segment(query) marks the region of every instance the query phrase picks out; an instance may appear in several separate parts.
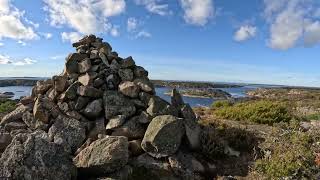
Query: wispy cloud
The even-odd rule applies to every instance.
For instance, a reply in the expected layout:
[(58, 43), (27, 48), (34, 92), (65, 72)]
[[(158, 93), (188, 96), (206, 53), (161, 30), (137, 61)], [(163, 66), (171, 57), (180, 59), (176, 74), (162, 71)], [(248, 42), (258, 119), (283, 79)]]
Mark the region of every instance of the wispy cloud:
[(147, 10), (148, 11), (154, 14), (159, 14), (157, 15), (163, 16), (167, 15), (171, 13), (169, 10), (169, 5), (165, 3), (161, 3), (160, 4), (161, 0), (135, 0), (135, 2), (137, 5), (141, 5), (145, 7)]
[(37, 61), (30, 58), (25, 58), (22, 60), (12, 60), (10, 56), (2, 55), (0, 55), (0, 64), (3, 65), (11, 65), (18, 66), (31, 65), (36, 63)]

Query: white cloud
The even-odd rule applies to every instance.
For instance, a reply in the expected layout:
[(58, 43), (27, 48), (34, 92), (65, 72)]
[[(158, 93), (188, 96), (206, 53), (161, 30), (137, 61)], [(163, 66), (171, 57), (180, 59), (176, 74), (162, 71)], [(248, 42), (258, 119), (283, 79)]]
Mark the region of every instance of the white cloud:
[(26, 18), (24, 18), (24, 12), (18, 9), (12, 5), (10, 4), (10, 0), (1, 0), (0, 3), (0, 22), (1, 26), (0, 31), (0, 38), (10, 38), (18, 40), (30, 40), (38, 38), (38, 36), (35, 32), (32, 27), (28, 26), (23, 23), (23, 19), (25, 22)]
[(13, 65), (18, 66), (31, 65), (37, 62), (38, 61), (28, 58), (26, 58), (21, 61), (17, 61), (12, 63)]
[(4, 43), (0, 42), (0, 47), (5, 45), (4, 44)]
[(64, 32), (62, 33), (61, 34), (62, 40), (65, 42), (69, 42), (73, 43), (78, 41), (83, 37), (80, 33), (76, 32), (72, 32), (66, 33), (68, 32)]
[(149, 12), (163, 16), (170, 14), (169, 9), (169, 8), (168, 4), (159, 4), (159, 1), (162, 1), (160, 0), (135, 0), (135, 2), (137, 5), (141, 5), (145, 6), (145, 7)]
[(253, 26), (245, 25), (246, 26), (242, 26), (235, 32), (234, 36), (234, 40), (239, 42), (247, 40), (255, 36), (256, 34), (257, 28)]
[(145, 31), (141, 31), (137, 33), (135, 37), (136, 38), (150, 38), (152, 36), (149, 32)]
[(138, 24), (138, 20), (136, 18), (130, 17), (129, 19), (128, 17), (127, 24), (127, 31), (130, 32), (135, 31), (137, 28)]
[(320, 23), (319, 21), (315, 21), (317, 22), (309, 23), (307, 24), (305, 28), (305, 33), (304, 42), (305, 46), (313, 46), (319, 43), (320, 43)]
[(49, 14), (50, 24), (54, 26), (59, 26), (66, 25), (70, 27), (83, 34), (100, 33), (104, 32), (107, 30), (112, 31), (112, 29), (105, 29), (109, 26), (108, 17), (119, 15), (125, 11), (126, 4), (124, 0), (79, 0), (81, 1), (73, 0), (44, 0), (46, 5), (45, 9)]
[(115, 26), (111, 28), (110, 33), (113, 37), (117, 37), (120, 36), (120, 31), (119, 33), (118, 27)]
[(19, 40), (17, 43), (23, 46), (26, 46), (28, 44), (26, 42)]
[(184, 18), (187, 23), (200, 26), (203, 26), (208, 23), (209, 19), (214, 15), (214, 11), (213, 0), (180, 0), (180, 2), (181, 6), (184, 11)]
[(18, 66), (31, 65), (37, 62), (37, 61), (30, 58), (24, 58), (23, 60), (17, 61), (12, 60), (9, 56), (3, 55), (0, 54), (0, 64), (2, 65), (11, 64), (15, 66)]
[(0, 64), (2, 65), (6, 64), (10, 64), (13, 62), (11, 61), (9, 56), (1, 55), (0, 53)]
[(270, 25), (270, 37), (268, 41), (268, 45), (272, 48), (282, 50), (286, 50), (293, 47), (297, 45), (303, 40), (305, 46), (312, 46), (318, 44), (320, 41), (320, 28), (317, 19), (317, 14), (318, 10), (315, 5), (316, 1), (312, 0), (293, 0), (289, 1), (285, 0), (264, 0), (265, 7), (264, 14), (265, 18)]

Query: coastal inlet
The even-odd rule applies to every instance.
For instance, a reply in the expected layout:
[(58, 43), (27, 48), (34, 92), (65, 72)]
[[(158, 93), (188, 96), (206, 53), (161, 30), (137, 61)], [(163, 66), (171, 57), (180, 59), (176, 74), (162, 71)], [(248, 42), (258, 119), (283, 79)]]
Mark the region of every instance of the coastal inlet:
[[(226, 84), (217, 86), (213, 86), (209, 83), (198, 83), (196, 84), (192, 82), (186, 83), (187, 82), (181, 83), (175, 82), (163, 83), (168, 81), (163, 81), (162, 80), (160, 84), (159, 81), (153, 81), (157, 95), (169, 102), (171, 97), (169, 92), (171, 92), (172, 88), (178, 88), (183, 96), (184, 102), (189, 103), (192, 107), (201, 106), (210, 106), (214, 101), (224, 99), (223, 96), (228, 96), (229, 93), (232, 98), (238, 98), (247, 97), (246, 92), (260, 87), (261, 86), (252, 86), (246, 85), (242, 86), (229, 84), (227, 86)], [(18, 99), (23, 96), (27, 96), (31, 94), (32, 86), (35, 81), (35, 78), (32, 78), (31, 82), (26, 79), (23, 79), (28, 83), (25, 85), (20, 81), (16, 81), (20, 83), (16, 85), (13, 79), (10, 79), (11, 81), (0, 79), (0, 93), (10, 92), (14, 93), (8, 98), (14, 99)], [(218, 91), (217, 97), (210, 97), (210, 92), (213, 90)], [(209, 93), (205, 94), (202, 93), (207, 91), (208, 89)], [(198, 89), (202, 91), (194, 91)], [(39, 78), (40, 80), (44, 78)]]

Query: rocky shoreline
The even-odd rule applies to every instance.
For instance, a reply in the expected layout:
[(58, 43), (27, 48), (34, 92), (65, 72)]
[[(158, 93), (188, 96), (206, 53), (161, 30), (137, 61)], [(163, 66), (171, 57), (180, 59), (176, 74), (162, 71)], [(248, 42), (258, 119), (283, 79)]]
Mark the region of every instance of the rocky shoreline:
[(151, 81), (155, 86), (156, 87), (163, 87), (178, 88), (182, 88), (182, 89), (186, 88), (194, 89), (213, 88), (237, 88), (242, 87), (244, 86), (234, 84), (212, 83), (202, 82), (184, 81), (175, 81), (157, 80), (151, 80)]

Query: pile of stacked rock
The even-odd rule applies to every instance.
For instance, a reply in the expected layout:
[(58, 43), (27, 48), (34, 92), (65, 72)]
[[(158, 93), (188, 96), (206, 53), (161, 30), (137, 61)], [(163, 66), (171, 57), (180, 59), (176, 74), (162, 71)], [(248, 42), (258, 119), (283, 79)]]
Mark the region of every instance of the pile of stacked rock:
[(177, 91), (173, 90), (171, 104), (155, 95), (155, 88), (148, 78), (148, 72), (142, 67), (136, 65), (132, 57), (122, 59), (117, 53), (113, 51), (110, 45), (94, 35), (90, 35), (73, 44), (77, 52), (69, 55), (66, 59), (65, 68), (62, 74), (43, 81), (38, 81), (32, 92), (32, 96), (23, 98), (15, 110), (2, 118), (0, 125), (0, 177), (31, 180), (44, 179), (146, 179), (148, 175), (155, 179), (202, 179), (207, 172), (209, 166), (196, 159), (190, 152), (199, 148), (199, 139), (201, 130), (197, 122), (197, 118), (189, 105), (185, 104)]

